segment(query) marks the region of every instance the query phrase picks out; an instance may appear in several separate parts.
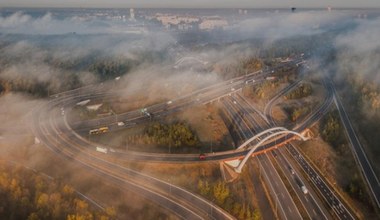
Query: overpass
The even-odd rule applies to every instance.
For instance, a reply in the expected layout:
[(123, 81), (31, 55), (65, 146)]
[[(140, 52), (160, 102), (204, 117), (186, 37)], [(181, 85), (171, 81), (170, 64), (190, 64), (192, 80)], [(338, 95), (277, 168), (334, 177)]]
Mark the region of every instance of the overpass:
[(190, 62), (196, 63), (200, 63), (204, 65), (207, 65), (208, 63), (207, 61), (203, 61), (195, 57), (194, 57), (188, 56), (190, 57), (184, 57), (180, 59), (175, 63), (174, 68), (179, 68), (182, 64), (187, 62), (188, 63), (192, 63)]
[(305, 136), (297, 132), (289, 130), (283, 127), (274, 127), (261, 132), (250, 138), (238, 147), (237, 149), (242, 149), (246, 147), (253, 142), (259, 140), (254, 146), (250, 148), (250, 149), (243, 159), (242, 161), (238, 160), (239, 162), (240, 163), (236, 164), (236, 160), (228, 163), (230, 165), (233, 167), (235, 172), (237, 173), (241, 173), (242, 169), (243, 168), (245, 164), (255, 151), (263, 144), (269, 140), (274, 138), (277, 136), (279, 136), (291, 134), (297, 136), (301, 138), (301, 140), (306, 141), (307, 139)]

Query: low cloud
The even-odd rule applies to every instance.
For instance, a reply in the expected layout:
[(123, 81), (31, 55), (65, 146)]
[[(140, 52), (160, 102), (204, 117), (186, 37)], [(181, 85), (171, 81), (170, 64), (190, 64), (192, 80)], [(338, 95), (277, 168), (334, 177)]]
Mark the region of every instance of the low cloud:
[(268, 12), (243, 21), (237, 24), (235, 28), (238, 30), (242, 38), (262, 38), (269, 42), (285, 38), (301, 35), (313, 35), (327, 31), (345, 23), (345, 19), (349, 18), (352, 14), (336, 11), (332, 12), (322, 11), (307, 11), (303, 12), (292, 13), (288, 12)]
[(380, 82), (380, 42), (378, 39), (380, 35), (380, 17), (372, 20), (357, 20), (357, 27), (343, 34), (340, 34), (336, 39), (336, 45), (338, 50), (337, 61), (338, 66), (342, 73), (355, 74), (360, 78), (379, 84)]

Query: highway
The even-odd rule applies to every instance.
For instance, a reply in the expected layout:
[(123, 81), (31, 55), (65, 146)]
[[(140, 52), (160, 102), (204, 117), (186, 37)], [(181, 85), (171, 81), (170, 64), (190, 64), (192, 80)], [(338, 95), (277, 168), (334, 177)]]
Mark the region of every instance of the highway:
[[(312, 219), (329, 219), (325, 216), (329, 216), (328, 212), (323, 208), (323, 203), (319, 201), (319, 198), (310, 194), (309, 193), (305, 195), (301, 190), (300, 177), (294, 173), (289, 169), (290, 165), (280, 153), (273, 153), (276, 155), (274, 158), (280, 168), (290, 184), (292, 190), (296, 195), (301, 202), (301, 204), (305, 209), (309, 218)], [(257, 133), (265, 129), (269, 126), (264, 119), (260, 121), (261, 114), (253, 114), (249, 111), (250, 107), (243, 97), (238, 94), (237, 93), (236, 97), (231, 97), (232, 103), (236, 103), (238, 113), (239, 112), (245, 112), (246, 119), (248, 120), (247, 124), (250, 124), (250, 127), (254, 129), (256, 134)], [(271, 160), (267, 158), (267, 154), (257, 156), (261, 165), (264, 169), (265, 175), (268, 179), (267, 184), (272, 188), (279, 185), (279, 184), (283, 185), (283, 189), (279, 192), (283, 197), (282, 193), (289, 191), (289, 190), (285, 188), (285, 185), (280, 177), (278, 173), (272, 164)], [(279, 204), (290, 204), (290, 201), (283, 201)], [(287, 219), (295, 219), (295, 216), (287, 216)], [(277, 174), (277, 178), (272, 177), (273, 172)], [(294, 204), (293, 200), (290, 196), (288, 199)], [(272, 197), (277, 200), (277, 193)]]
[[(221, 219), (235, 219), (224, 211), (210, 202), (200, 197), (181, 188), (160, 180), (121, 166), (111, 163), (99, 156), (99, 154), (83, 147), (81, 143), (73, 142), (77, 140), (64, 134), (68, 133), (67, 127), (60, 125), (65, 124), (64, 119), (56, 107), (48, 102), (47, 106), (43, 106), (33, 113), (34, 125), (33, 130), (42, 143), (54, 152), (69, 160), (73, 160), (100, 176), (115, 184), (132, 191), (146, 198), (151, 200), (167, 209), (171, 210), (175, 214), (181, 218), (186, 219), (206, 219), (210, 218)], [(212, 212), (212, 218), (208, 215)]]
[[(220, 99), (220, 98), (238, 92), (245, 84), (256, 84), (264, 81), (266, 77), (275, 71), (285, 66), (293, 66), (302, 60), (302, 58), (298, 58), (288, 63), (283, 63), (265, 71), (261, 70), (241, 76), (206, 87), (180, 97), (170, 100), (173, 103), (169, 104), (167, 102), (159, 103), (145, 107), (147, 112), (151, 113), (154, 117), (158, 117), (174, 113), (195, 105), (204, 104)], [(135, 110), (119, 114), (116, 116), (108, 116), (91, 120), (76, 122), (69, 124), (75, 131), (83, 131), (88, 132), (88, 130), (98, 127), (105, 126), (110, 126), (116, 129), (116, 117), (119, 121), (123, 121), (127, 122), (133, 126), (136, 119), (138, 123), (142, 118), (149, 121), (149, 117), (141, 112), (141, 108)], [(62, 103), (66, 106), (73, 106), (78, 102), (88, 99), (83, 94), (91, 94), (88, 90), (92, 89), (87, 87), (85, 91), (79, 91), (62, 94), (62, 95), (73, 97), (72, 100), (68, 100), (67, 103)], [(100, 93), (100, 99), (102, 94)], [(111, 94), (117, 93), (115, 92)]]
[(350, 145), (355, 159), (358, 164), (361, 171), (364, 177), (371, 192), (373, 198), (376, 203), (378, 208), (380, 208), (380, 186), (379, 181), (376, 174), (373, 169), (359, 140), (351, 123), (348, 115), (339, 97), (334, 86), (332, 84), (334, 96), (334, 102), (337, 108), (348, 138), (351, 145)]
[[(302, 192), (301, 187), (303, 185), (308, 186), (303, 178), (296, 173), (285, 154), (281, 152), (282, 148), (277, 149), (273, 149), (272, 154), (273, 158), (289, 183), (292, 191), (296, 194), (299, 200), (305, 209), (309, 218), (312, 219), (331, 219), (329, 212), (324, 208), (324, 204), (320, 200), (314, 193), (312, 188), (308, 187), (307, 186), (309, 193), (305, 194)], [(249, 103), (242, 96), (238, 95), (236, 96), (237, 103), (241, 103), (243, 105), (242, 109), (249, 109)], [(259, 123), (259, 117), (263, 115), (259, 114), (256, 114), (257, 117), (251, 116), (255, 118), (253, 119), (257, 124), (262, 124), (262, 131), (266, 128), (270, 127), (269, 123), (265, 121), (264, 123)], [(291, 91), (295, 86), (293, 85), (299, 85), (299, 80), (286, 88), (287, 91)], [(279, 93), (286, 94), (283, 93), (284, 89)], [(271, 116), (267, 119), (271, 120)], [(280, 96), (276, 95), (275, 98)]]
[(273, 97), (269, 100), (269, 101), (265, 106), (263, 113), (265, 115), (266, 119), (271, 125), (275, 125), (275, 123), (272, 117), (271, 118), (272, 113), (272, 109), (275, 104), (276, 104), (278, 100), (293, 89), (300, 85), (301, 81), (302, 80), (297, 80), (296, 82), (292, 83), (288, 86), (284, 88), (280, 91)]
[[(228, 219), (233, 218), (212, 204), (190, 193), (185, 195), (185, 203), (183, 197), (179, 197), (185, 190), (164, 182), (145, 175), (119, 166), (99, 158), (99, 153), (94, 153), (95, 145), (79, 135), (87, 134), (90, 129), (108, 125), (111, 131), (133, 126), (149, 121), (153, 117), (162, 117), (196, 105), (209, 103), (236, 93), (247, 83), (259, 83), (264, 81), (266, 76), (270, 75), (278, 67), (265, 71), (260, 71), (219, 83), (193, 92), (187, 95), (171, 100), (170, 104), (166, 102), (152, 105), (146, 107), (146, 112), (151, 113), (150, 117), (139, 110), (132, 111), (113, 116), (69, 124), (66, 119), (66, 115), (61, 117), (59, 109), (69, 109), (77, 103), (87, 99), (97, 100), (106, 99), (112, 100), (117, 96), (117, 92), (110, 93), (107, 86), (101, 85), (93, 85), (54, 95), (47, 104), (35, 110), (32, 115), (34, 121), (32, 129), (36, 137), (51, 150), (67, 159), (76, 161), (100, 176), (105, 177), (116, 184), (125, 186), (166, 207), (181, 217), (204, 218), (210, 210), (214, 210), (214, 216)], [(351, 144), (356, 159), (367, 181), (374, 198), (379, 208), (380, 186), (378, 179), (371, 166), (350, 122), (347, 114), (331, 82), (323, 81), (328, 95), (322, 105), (307, 116), (305, 120), (297, 125), (294, 130), (300, 132), (311, 126), (321, 118), (329, 109), (330, 104), (334, 101), (337, 107)], [(153, 154), (125, 151), (108, 152), (107, 156), (125, 160), (193, 162), (205, 162), (213, 160), (223, 160), (243, 157), (249, 150), (238, 150), (209, 154), (204, 161), (199, 161), (199, 154), (181, 154), (174, 155), (168, 154)], [(339, 219), (355, 219), (346, 207), (334, 193), (329, 186), (291, 144), (285, 146), (288, 152), (306, 174)], [(282, 96), (298, 85), (302, 81), (297, 81), (279, 92), (266, 106), (263, 113), (251, 108), (251, 110), (258, 112), (257, 118), (253, 119), (248, 123), (235, 113), (233, 122), (244, 122), (233, 126), (242, 139), (249, 137), (254, 133), (247, 133), (252, 127), (256, 132), (263, 128), (256, 126), (258, 118), (275, 126), (275, 122), (271, 116), (272, 108)], [(288, 180), (292, 184), (294, 191), (298, 192), (296, 187), (297, 182), (290, 170), (284, 164), (291, 166), (284, 149), (275, 150), (279, 156), (275, 158)], [(321, 205), (312, 196), (306, 200), (311, 201), (311, 206), (305, 206), (309, 216), (314, 219), (322, 219), (329, 215), (322, 209), (315, 207)], [(269, 162), (268, 155), (259, 155), (262, 168), (269, 170), (267, 180), (273, 180), (277, 178), (275, 173)], [(270, 148), (278, 143), (292, 140), (292, 135), (288, 135), (258, 148), (258, 152)], [(134, 176), (142, 175), (141, 179), (146, 182), (136, 182), (135, 178), (131, 178), (131, 172)], [(287, 216), (291, 219), (296, 219), (300, 216), (291, 216), (284, 210), (282, 215)], [(150, 181), (158, 181), (158, 186), (148, 186)], [(118, 121), (126, 122), (124, 127), (117, 126)], [(235, 102), (242, 103), (242, 101), (229, 101), (230, 108)], [(194, 196), (199, 204), (193, 207)], [(304, 202), (304, 198), (297, 192), (298, 198)], [(285, 190), (272, 188), (276, 193)], [(168, 196), (168, 189), (176, 194)], [(296, 64), (299, 60), (293, 62), (285, 65)]]
[[(339, 219), (355, 219), (344, 203), (342, 203), (338, 196), (334, 192), (328, 185), (324, 180), (312, 167), (302, 156), (296, 149), (295, 147), (288, 143), (286, 146), (287, 149), (298, 164), (308, 176), (311, 181), (316, 189), (320, 192), (325, 201), (331, 208), (335, 214)], [(308, 115), (304, 121), (309, 121), (306, 123), (300, 124), (293, 129), (297, 131), (301, 131), (311, 126), (328, 112), (334, 96), (333, 90), (333, 86), (330, 81), (324, 80), (323, 84), (326, 89), (328, 95), (323, 104), (318, 108), (314, 111)], [(271, 111), (269, 111), (267, 117), (270, 122), (275, 123), (271, 114)], [(269, 104), (273, 105), (277, 100), (270, 100)], [(279, 99), (281, 96), (275, 96), (274, 99)], [(271, 109), (272, 107), (270, 106), (265, 109)]]
[[(96, 174), (121, 187), (135, 192), (150, 200), (168, 209), (181, 218), (188, 219), (233, 219), (233, 217), (212, 203), (192, 193), (171, 184), (110, 162), (108, 159), (115, 157), (119, 159), (130, 160), (171, 161), (181, 162), (192, 161), (199, 161), (199, 155), (185, 155), (151, 154), (132, 152), (110, 152), (105, 155), (95, 151), (97, 145), (86, 140), (75, 132), (68, 123), (65, 114), (61, 115), (61, 108), (66, 110), (80, 101), (114, 96), (114, 93), (106, 92), (106, 87), (102, 85), (93, 85), (83, 88), (54, 95), (47, 103), (36, 108), (31, 115), (33, 121), (31, 128), (37, 139), (51, 150), (67, 160), (74, 161)], [(233, 79), (210, 88), (206, 88), (175, 100), (169, 107), (167, 103), (161, 103), (147, 107), (147, 111), (158, 117), (176, 112), (192, 106), (206, 103), (219, 99), (239, 90), (249, 80), (259, 82), (260, 78), (272, 71), (262, 71)], [(247, 151), (230, 151), (221, 153), (209, 154), (204, 162), (211, 160), (221, 160), (244, 156)], [(117, 116), (118, 118), (138, 123), (143, 123), (151, 119), (137, 110)], [(103, 123), (114, 123), (116, 118), (112, 116), (91, 121), (85, 122), (86, 127)]]
[[(280, 213), (283, 219), (302, 219), (302, 218), (298, 210), (289, 193), (276, 170), (266, 154), (256, 156), (258, 157), (259, 163), (262, 168), (262, 172), (266, 181), (270, 188), (274, 196), (275, 204), (279, 207)], [(244, 108), (240, 103), (231, 97), (222, 100), (225, 107), (227, 114), (229, 114), (231, 121), (235, 122), (238, 128), (241, 135), (242, 141), (247, 140), (255, 134), (261, 131), (259, 124), (254, 121), (248, 112)]]

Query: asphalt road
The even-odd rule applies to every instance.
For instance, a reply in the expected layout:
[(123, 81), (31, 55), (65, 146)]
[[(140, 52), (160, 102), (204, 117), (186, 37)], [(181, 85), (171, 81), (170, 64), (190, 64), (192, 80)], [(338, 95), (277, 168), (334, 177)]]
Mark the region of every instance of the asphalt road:
[[(311, 195), (312, 192), (307, 194), (304, 194), (301, 189), (302, 184), (300, 183), (305, 181), (301, 181), (302, 177), (300, 177), (289, 169), (291, 166), (288, 161), (284, 156), (279, 150), (272, 151), (275, 160), (285, 176), (296, 195), (301, 202), (305, 209), (310, 219), (328, 219), (329, 214), (327, 210), (323, 208), (323, 204), (318, 197)], [(251, 124), (254, 125), (259, 126), (258, 131), (264, 130), (270, 126), (266, 121), (262, 120), (260, 124), (258, 117), (263, 116), (259, 114), (253, 115), (246, 111), (246, 113), (251, 119)], [(234, 100), (237, 105), (239, 106), (242, 111), (246, 110), (250, 108), (247, 101), (245, 101), (243, 97), (238, 95)], [(291, 85), (280, 92), (282, 95), (286, 93), (285, 91), (289, 91), (296, 86)], [(297, 81), (295, 84), (296, 85), (300, 84)], [(276, 95), (275, 97), (281, 97)], [(309, 191), (313, 191), (311, 188)]]
[[(165, 208), (169, 209), (175, 214), (184, 219), (235, 219), (224, 211), (210, 202), (190, 192), (166, 182), (118, 165), (110, 162), (104, 159), (97, 153), (87, 149), (79, 140), (65, 135), (70, 128), (63, 126), (65, 122), (58, 109), (53, 106), (42, 106), (42, 108), (34, 112), (33, 117), (34, 121), (32, 129), (41, 142), (54, 152), (69, 160), (73, 160), (90, 170), (95, 174), (108, 179), (108, 181), (137, 193), (142, 196), (155, 202)], [(213, 217), (210, 217), (211, 213)]]
[[(273, 196), (275, 205), (279, 212), (283, 219), (302, 219), (302, 218), (295, 204), (286, 187), (273, 165), (269, 159), (266, 154), (256, 156), (258, 157), (259, 163), (262, 168), (262, 172), (265, 179), (268, 185)], [(260, 125), (254, 121), (250, 115), (240, 103), (240, 102), (232, 98), (227, 98), (223, 100), (223, 101), (227, 114), (229, 114), (231, 121), (235, 122), (239, 130), (238, 131), (241, 135), (242, 141), (247, 140), (255, 134), (261, 131)]]
[(354, 156), (356, 160), (359, 165), (361, 171), (365, 178), (367, 182), (373, 198), (380, 209), (380, 184), (378, 178), (373, 169), (359, 140), (351, 123), (348, 115), (344, 108), (344, 107), (336, 91), (334, 86), (332, 85), (333, 89), (332, 90), (334, 94), (334, 101), (337, 108), (349, 140), (351, 144), (351, 148), (353, 152)]
[[(119, 158), (137, 160), (164, 161), (175, 161), (179, 162), (194, 161), (199, 161), (198, 155), (176, 155), (152, 154), (125, 152), (110, 152), (105, 155), (94, 151), (97, 145), (89, 142), (74, 132), (66, 120), (65, 115), (61, 115), (61, 107), (65, 109), (83, 100), (101, 97), (107, 97), (112, 98), (114, 94), (105, 92), (106, 88), (102, 85), (92, 85), (87, 87), (54, 95), (50, 101), (46, 104), (41, 106), (33, 111), (32, 116), (33, 120), (32, 129), (36, 137), (46, 146), (51, 150), (66, 159), (74, 161), (81, 165), (85, 168), (91, 170), (95, 174), (103, 177), (114, 183), (127, 188), (169, 209), (182, 218), (189, 219), (202, 219), (206, 218), (225, 219), (234, 219), (228, 213), (206, 200), (183, 189), (166, 182), (109, 162), (106, 158), (114, 156)], [(162, 103), (152, 106), (147, 107), (147, 111), (156, 115), (154, 117), (171, 114), (193, 105), (205, 103), (218, 99), (240, 89), (247, 81), (256, 78), (257, 73), (251, 75), (240, 77), (211, 88), (207, 88), (177, 100), (173, 100), (171, 107), (166, 103)], [(231, 151), (227, 152), (207, 155), (206, 161), (211, 160), (222, 160), (242, 156), (247, 152), (241, 151), (237, 152)], [(150, 118), (142, 115), (138, 110), (119, 115), (119, 118), (133, 119), (136, 123), (143, 123)], [(115, 117), (109, 117), (93, 121), (85, 122), (85, 126), (92, 126), (93, 124), (100, 125), (104, 122), (108, 123), (115, 119)], [(265, 71), (259, 74), (264, 75), (270, 73)]]
[[(328, 184), (319, 175), (312, 167), (301, 155), (291, 144), (287, 144), (287, 148), (293, 157), (298, 163), (298, 164), (305, 172), (311, 180), (314, 185), (318, 190), (324, 199), (331, 208), (335, 214), (339, 219), (355, 219), (354, 217), (345, 205), (341, 201)], [(329, 107), (333, 100), (333, 88), (331, 82), (323, 80), (323, 84), (327, 91), (327, 97), (322, 105), (306, 117), (305, 123), (300, 124), (293, 129), (299, 132), (302, 131), (308, 127), (310, 127), (317, 121), (321, 118), (329, 111)], [(267, 116), (269, 121), (276, 123), (272, 118), (270, 110)], [(277, 102), (275, 100), (268, 103), (273, 104)], [(281, 97), (277, 96), (274, 98), (277, 99)], [(268, 107), (269, 110), (273, 107)]]

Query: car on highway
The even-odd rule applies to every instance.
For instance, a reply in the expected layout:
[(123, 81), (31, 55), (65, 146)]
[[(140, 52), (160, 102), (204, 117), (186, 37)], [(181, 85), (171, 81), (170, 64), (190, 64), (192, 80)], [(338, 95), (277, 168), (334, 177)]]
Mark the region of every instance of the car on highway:
[(118, 126), (124, 126), (125, 124), (125, 123), (120, 121), (120, 122), (117, 123)]
[(308, 194), (308, 188), (307, 190), (306, 186), (302, 186), (301, 189), (304, 194)]
[(202, 153), (199, 155), (199, 159), (201, 160), (205, 160), (206, 159), (206, 155)]
[(277, 153), (274, 151), (272, 151), (273, 156), (276, 157), (277, 157)]

